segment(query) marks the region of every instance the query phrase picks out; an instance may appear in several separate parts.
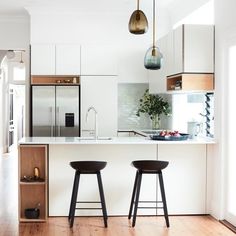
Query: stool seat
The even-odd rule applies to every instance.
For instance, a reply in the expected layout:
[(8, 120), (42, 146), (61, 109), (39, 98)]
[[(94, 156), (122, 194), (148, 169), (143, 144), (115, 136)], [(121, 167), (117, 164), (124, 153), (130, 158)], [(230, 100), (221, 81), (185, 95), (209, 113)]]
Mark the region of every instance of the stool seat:
[(82, 173), (95, 173), (105, 168), (107, 162), (101, 161), (72, 161), (74, 162), (70, 162), (70, 166), (74, 169)]
[(157, 173), (159, 172), (168, 166), (169, 162), (165, 161), (151, 160), (135, 160), (137, 161), (133, 161), (132, 164), (134, 167), (140, 171), (144, 172)]

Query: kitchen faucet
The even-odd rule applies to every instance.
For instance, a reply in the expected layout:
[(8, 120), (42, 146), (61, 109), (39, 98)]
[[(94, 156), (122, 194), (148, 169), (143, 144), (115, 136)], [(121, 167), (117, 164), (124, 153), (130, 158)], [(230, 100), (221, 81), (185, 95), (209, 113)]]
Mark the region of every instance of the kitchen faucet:
[(97, 139), (98, 139), (98, 124), (97, 117), (98, 111), (97, 113), (96, 109), (92, 106), (88, 108), (86, 115), (86, 123), (88, 120), (88, 115), (91, 110), (93, 110), (95, 114), (95, 118), (94, 129), (94, 138)]

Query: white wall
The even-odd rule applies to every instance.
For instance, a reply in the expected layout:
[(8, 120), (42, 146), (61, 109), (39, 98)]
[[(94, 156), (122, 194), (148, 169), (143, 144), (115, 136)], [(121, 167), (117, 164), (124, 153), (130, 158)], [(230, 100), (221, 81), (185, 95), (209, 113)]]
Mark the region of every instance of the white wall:
[[(4, 16), (6, 17), (0, 17), (0, 30), (1, 34), (0, 41), (0, 50), (17, 49), (22, 49), (26, 50), (26, 61), (25, 59), (26, 67), (26, 84), (28, 84), (29, 75), (29, 48), (30, 34), (29, 17), (16, 17), (8, 16), (10, 17)], [(3, 78), (0, 78), (0, 93), (2, 98), (0, 98), (0, 136), (0, 151), (6, 151), (6, 141), (5, 143), (6, 135), (2, 132), (5, 128), (5, 118), (4, 120), (5, 115), (6, 103), (6, 96), (4, 96), (6, 88), (3, 82)], [(29, 96), (28, 89), (28, 85), (26, 87), (27, 94), (26, 92), (26, 124), (28, 124), (28, 108), (29, 110), (28, 102)], [(26, 134), (28, 134), (28, 126), (26, 126)]]
[(223, 219), (224, 217), (223, 209), (224, 205), (224, 167), (226, 159), (226, 152), (225, 148), (226, 144), (226, 138), (225, 133), (227, 125), (226, 108), (227, 95), (228, 93), (226, 87), (228, 79), (227, 74), (225, 59), (225, 46), (232, 36), (236, 36), (236, 17), (235, 13), (236, 5), (236, 0), (215, 0), (215, 43), (216, 41), (215, 49), (216, 53), (215, 70), (215, 135), (218, 142), (213, 151), (215, 155), (213, 157), (209, 162), (209, 166), (211, 167), (211, 176), (209, 176), (211, 182), (210, 185), (211, 186), (209, 198), (209, 209), (212, 215), (219, 219)]
[[(134, 11), (136, 6), (130, 10), (124, 9), (124, 12), (116, 12), (112, 11), (104, 12), (82, 12), (80, 11), (76, 12), (71, 10), (67, 11), (51, 10), (41, 10), (29, 9), (31, 17), (31, 44), (48, 43), (54, 44), (65, 43), (86, 45), (91, 44), (91, 45), (96, 44), (98, 47), (104, 45), (111, 45), (117, 50), (116, 57), (118, 57), (119, 82), (127, 82), (131, 83), (135, 82), (142, 83), (148, 82), (147, 71), (143, 65), (144, 57), (145, 53), (152, 43), (152, 10), (152, 4), (150, 1), (149, 9), (143, 9), (149, 20), (149, 29), (147, 33), (143, 35), (134, 35), (128, 32), (128, 24), (132, 11)], [(170, 30), (169, 17), (167, 11), (162, 11), (158, 8), (157, 31), (157, 37), (160, 37), (165, 34)]]

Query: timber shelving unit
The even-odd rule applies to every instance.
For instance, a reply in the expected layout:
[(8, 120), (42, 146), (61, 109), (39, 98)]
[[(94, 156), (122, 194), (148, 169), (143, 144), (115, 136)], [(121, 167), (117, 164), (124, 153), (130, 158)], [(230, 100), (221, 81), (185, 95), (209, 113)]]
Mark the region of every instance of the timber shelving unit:
[(167, 91), (177, 91), (175, 90), (184, 91), (213, 91), (214, 89), (214, 74), (210, 73), (206, 74), (190, 73), (183, 73), (174, 75), (170, 76), (167, 76)]
[[(46, 222), (48, 214), (47, 200), (48, 178), (48, 149), (47, 145), (19, 145), (18, 150), (19, 156), (18, 154), (19, 162), (19, 222)], [(40, 214), (38, 219), (29, 219), (25, 217), (25, 209), (30, 208), (36, 208), (38, 203), (40, 203), (39, 210), (40, 210)], [(21, 180), (26, 176), (34, 176), (34, 169), (36, 166), (39, 170), (39, 174), (42, 181), (31, 181), (27, 182)]]

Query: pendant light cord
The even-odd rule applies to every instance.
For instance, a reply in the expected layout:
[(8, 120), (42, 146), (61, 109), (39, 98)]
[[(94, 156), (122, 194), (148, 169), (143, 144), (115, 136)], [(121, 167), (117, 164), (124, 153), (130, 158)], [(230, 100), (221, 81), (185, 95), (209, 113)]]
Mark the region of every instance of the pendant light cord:
[(155, 0), (153, 0), (153, 47), (155, 47), (155, 16), (156, 18), (155, 13)]
[(139, 10), (139, 0), (137, 0), (137, 10)]

